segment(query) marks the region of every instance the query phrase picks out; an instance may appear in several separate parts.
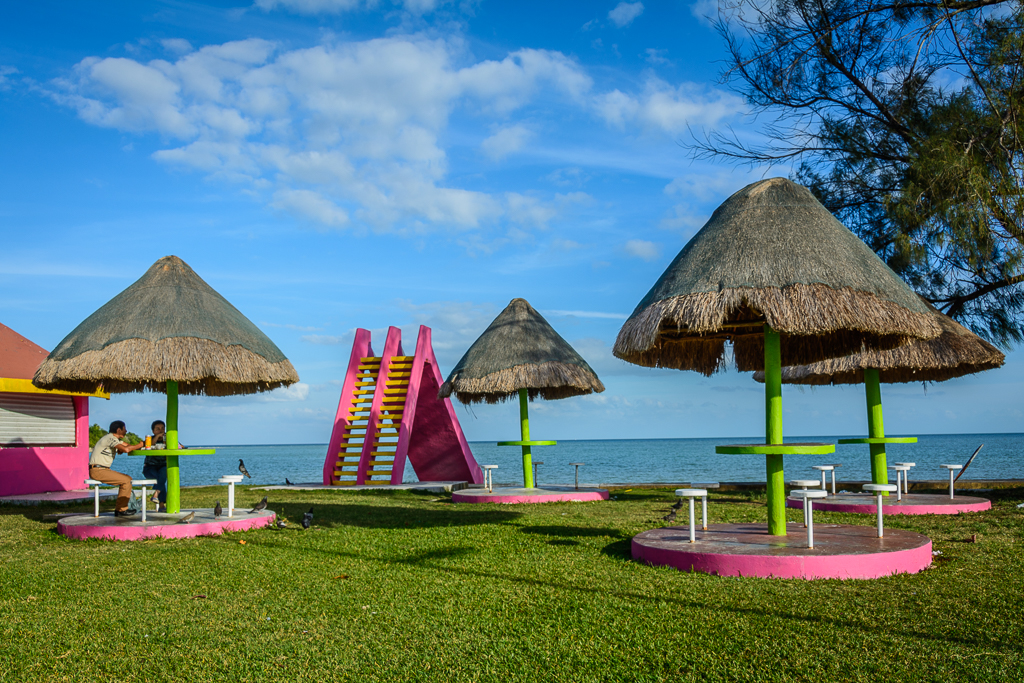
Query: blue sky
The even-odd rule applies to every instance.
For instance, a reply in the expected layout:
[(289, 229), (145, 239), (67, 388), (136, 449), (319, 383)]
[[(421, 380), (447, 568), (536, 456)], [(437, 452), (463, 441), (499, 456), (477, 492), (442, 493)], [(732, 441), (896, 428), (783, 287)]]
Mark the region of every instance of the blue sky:
[[(720, 202), (749, 181), (789, 172), (691, 161), (682, 145), (690, 130), (731, 127), (744, 136), (755, 134), (742, 100), (718, 83), (724, 44), (705, 18), (714, 2), (575, 3), (310, 0), (239, 2), (37, 2), (8, 5), (0, 30), (0, 321), (49, 349), (79, 323), (167, 254), (177, 254), (269, 335), (294, 363), (302, 382), (263, 396), (183, 399), (182, 440), (187, 443), (306, 443), (327, 441), (355, 327), (369, 328), (380, 343), (389, 324), (402, 327), (411, 348), (418, 324), (430, 325), (443, 374), (513, 297), (525, 297), (593, 365), (608, 389), (601, 395), (531, 405), (537, 439), (748, 436), (763, 433), (763, 392), (747, 374), (728, 372), (714, 376), (636, 368), (611, 357), (611, 346), (621, 324), (671, 260)], [(1010, 353), (1004, 369), (932, 386), (908, 385), (883, 388), (887, 427), (891, 433), (1024, 432), (1020, 354)], [(857, 388), (786, 389), (786, 434), (860, 434), (866, 429), (863, 392)], [(95, 422), (125, 419), (138, 432), (162, 412), (161, 396), (130, 393), (90, 404)], [(471, 441), (514, 438), (514, 404), (456, 409)]]

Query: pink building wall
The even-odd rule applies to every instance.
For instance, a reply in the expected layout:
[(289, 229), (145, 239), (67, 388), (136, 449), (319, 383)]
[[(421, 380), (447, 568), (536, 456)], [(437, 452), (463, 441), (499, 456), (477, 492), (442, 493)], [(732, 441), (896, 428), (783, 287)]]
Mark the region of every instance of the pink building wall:
[(89, 442), (89, 424), (88, 397), (74, 396), (73, 400), (76, 418), (75, 434), (77, 443), (72, 447), (34, 447), (14, 448), (0, 447), (0, 496), (22, 495), (56, 491), (65, 491), (85, 488), (84, 481), (88, 476)]

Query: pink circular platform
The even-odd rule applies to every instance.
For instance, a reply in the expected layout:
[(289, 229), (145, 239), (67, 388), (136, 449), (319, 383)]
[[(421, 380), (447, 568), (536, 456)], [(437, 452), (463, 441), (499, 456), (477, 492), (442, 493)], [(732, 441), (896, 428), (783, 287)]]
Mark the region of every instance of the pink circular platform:
[(714, 524), (706, 531), (697, 530), (695, 543), (689, 543), (688, 526), (667, 527), (644, 532), (632, 538), (632, 558), (652, 565), (669, 566), (682, 570), (727, 576), (774, 578), (830, 579), (868, 579), (903, 573), (918, 573), (932, 563), (932, 544), (927, 536), (903, 530), (886, 529), (882, 539), (877, 538), (875, 526), (814, 524), (814, 549), (806, 548), (806, 531), (802, 524), (789, 523), (787, 536), (768, 536), (766, 524)]
[(509, 504), (532, 503), (569, 502), (585, 502), (601, 500), (608, 500), (609, 492), (603, 489), (566, 487), (549, 486), (541, 488), (532, 488), (494, 487), (492, 491), (485, 489), (463, 489), (452, 493), (452, 503), (500, 503)]
[[(141, 514), (126, 518), (117, 518), (110, 512), (102, 513), (98, 518), (89, 513), (61, 518), (58, 522), (57, 531), (62, 535), (73, 539), (101, 538), (112, 540), (138, 540), (150, 538), (186, 538), (210, 535), (219, 535), (227, 531), (241, 531), (268, 526), (276, 520), (276, 514), (269, 510), (253, 513), (235, 510), (232, 519), (223, 515), (214, 520), (213, 509), (194, 509), (175, 514), (148, 512), (146, 523), (141, 522)], [(188, 524), (178, 521), (189, 512), (195, 512), (195, 518)]]
[[(991, 502), (985, 498), (966, 496), (958, 496), (952, 499), (947, 495), (925, 494), (905, 494), (899, 502), (893, 493), (883, 498), (883, 515), (912, 515), (939, 514), (950, 515), (965, 512), (978, 512), (991, 509)], [(877, 505), (875, 496), (865, 493), (840, 494), (822, 499), (816, 499), (813, 505), (814, 511), (824, 511), (869, 514), (877, 514)], [(791, 508), (802, 509), (803, 505), (802, 501), (787, 499), (786, 505)]]

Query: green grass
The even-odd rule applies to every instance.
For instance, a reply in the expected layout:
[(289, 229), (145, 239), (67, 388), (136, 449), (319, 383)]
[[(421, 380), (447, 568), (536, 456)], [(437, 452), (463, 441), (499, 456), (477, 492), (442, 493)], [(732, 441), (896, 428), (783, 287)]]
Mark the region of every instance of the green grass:
[[(271, 492), (271, 508), (295, 522), (310, 505), (315, 506), (315, 528), (264, 529), (209, 538), (136, 542), (69, 541), (41, 516), (69, 508), (0, 507), (0, 682), (11, 681), (615, 681), (746, 680), (769, 681), (959, 681), (1024, 679), (1024, 552), (1023, 488), (994, 492), (992, 511), (962, 516), (887, 518), (887, 526), (926, 533), (943, 554), (935, 567), (917, 575), (844, 582), (722, 578), (640, 565), (629, 560), (630, 537), (658, 525), (673, 497), (670, 490), (619, 491), (611, 502), (511, 506), (450, 504), (450, 498), (415, 493)], [(713, 494), (710, 521), (763, 521), (763, 497), (741, 493)], [(183, 490), (184, 507), (211, 507), (223, 488)], [(873, 517), (815, 512), (816, 522), (873, 524)], [(254, 503), (264, 493), (242, 489), (238, 500)]]

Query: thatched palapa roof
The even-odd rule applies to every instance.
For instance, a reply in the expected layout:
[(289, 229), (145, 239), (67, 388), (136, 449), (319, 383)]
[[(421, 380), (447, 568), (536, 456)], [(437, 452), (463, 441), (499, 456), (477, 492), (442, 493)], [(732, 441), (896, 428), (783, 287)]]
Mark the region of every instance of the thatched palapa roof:
[(783, 365), (806, 364), (871, 348), (894, 348), (913, 338), (934, 338), (941, 330), (919, 298), (865, 244), (838, 221), (805, 188), (781, 177), (750, 184), (727, 199), (698, 233), (686, 245), (622, 326), (614, 347), (615, 356), (642, 366), (695, 370), (709, 376), (724, 364), (726, 338), (732, 341), (737, 368), (746, 371), (763, 369), (763, 323), (781, 333)]
[(165, 393), (167, 380), (177, 380), (179, 394), (231, 395), (265, 391), (295, 383), (300, 378), (287, 358), (267, 336), (175, 255), (159, 259), (140, 279), (108, 302), (79, 325), (52, 351), (36, 372), (33, 383), (42, 388), (78, 391), (92, 390), (100, 386), (113, 394), (149, 389)]
[[(943, 331), (939, 337), (929, 340), (916, 341), (889, 351), (872, 351), (800, 366), (784, 367), (782, 371), (782, 382), (792, 384), (816, 385), (837, 384), (859, 384), (864, 382), (864, 369), (871, 368), (879, 370), (879, 381), (883, 383), (938, 382), (1001, 367), (1006, 357), (997, 348), (933, 308), (933, 312)], [(763, 372), (756, 372), (753, 378), (760, 382), (764, 381)]]
[(467, 404), (479, 402), (496, 403), (517, 396), (519, 389), (528, 389), (530, 400), (539, 397), (549, 400), (604, 391), (604, 386), (587, 363), (525, 299), (515, 298), (465, 353), (440, 389), (439, 397), (444, 398), (454, 394), (459, 401)]

